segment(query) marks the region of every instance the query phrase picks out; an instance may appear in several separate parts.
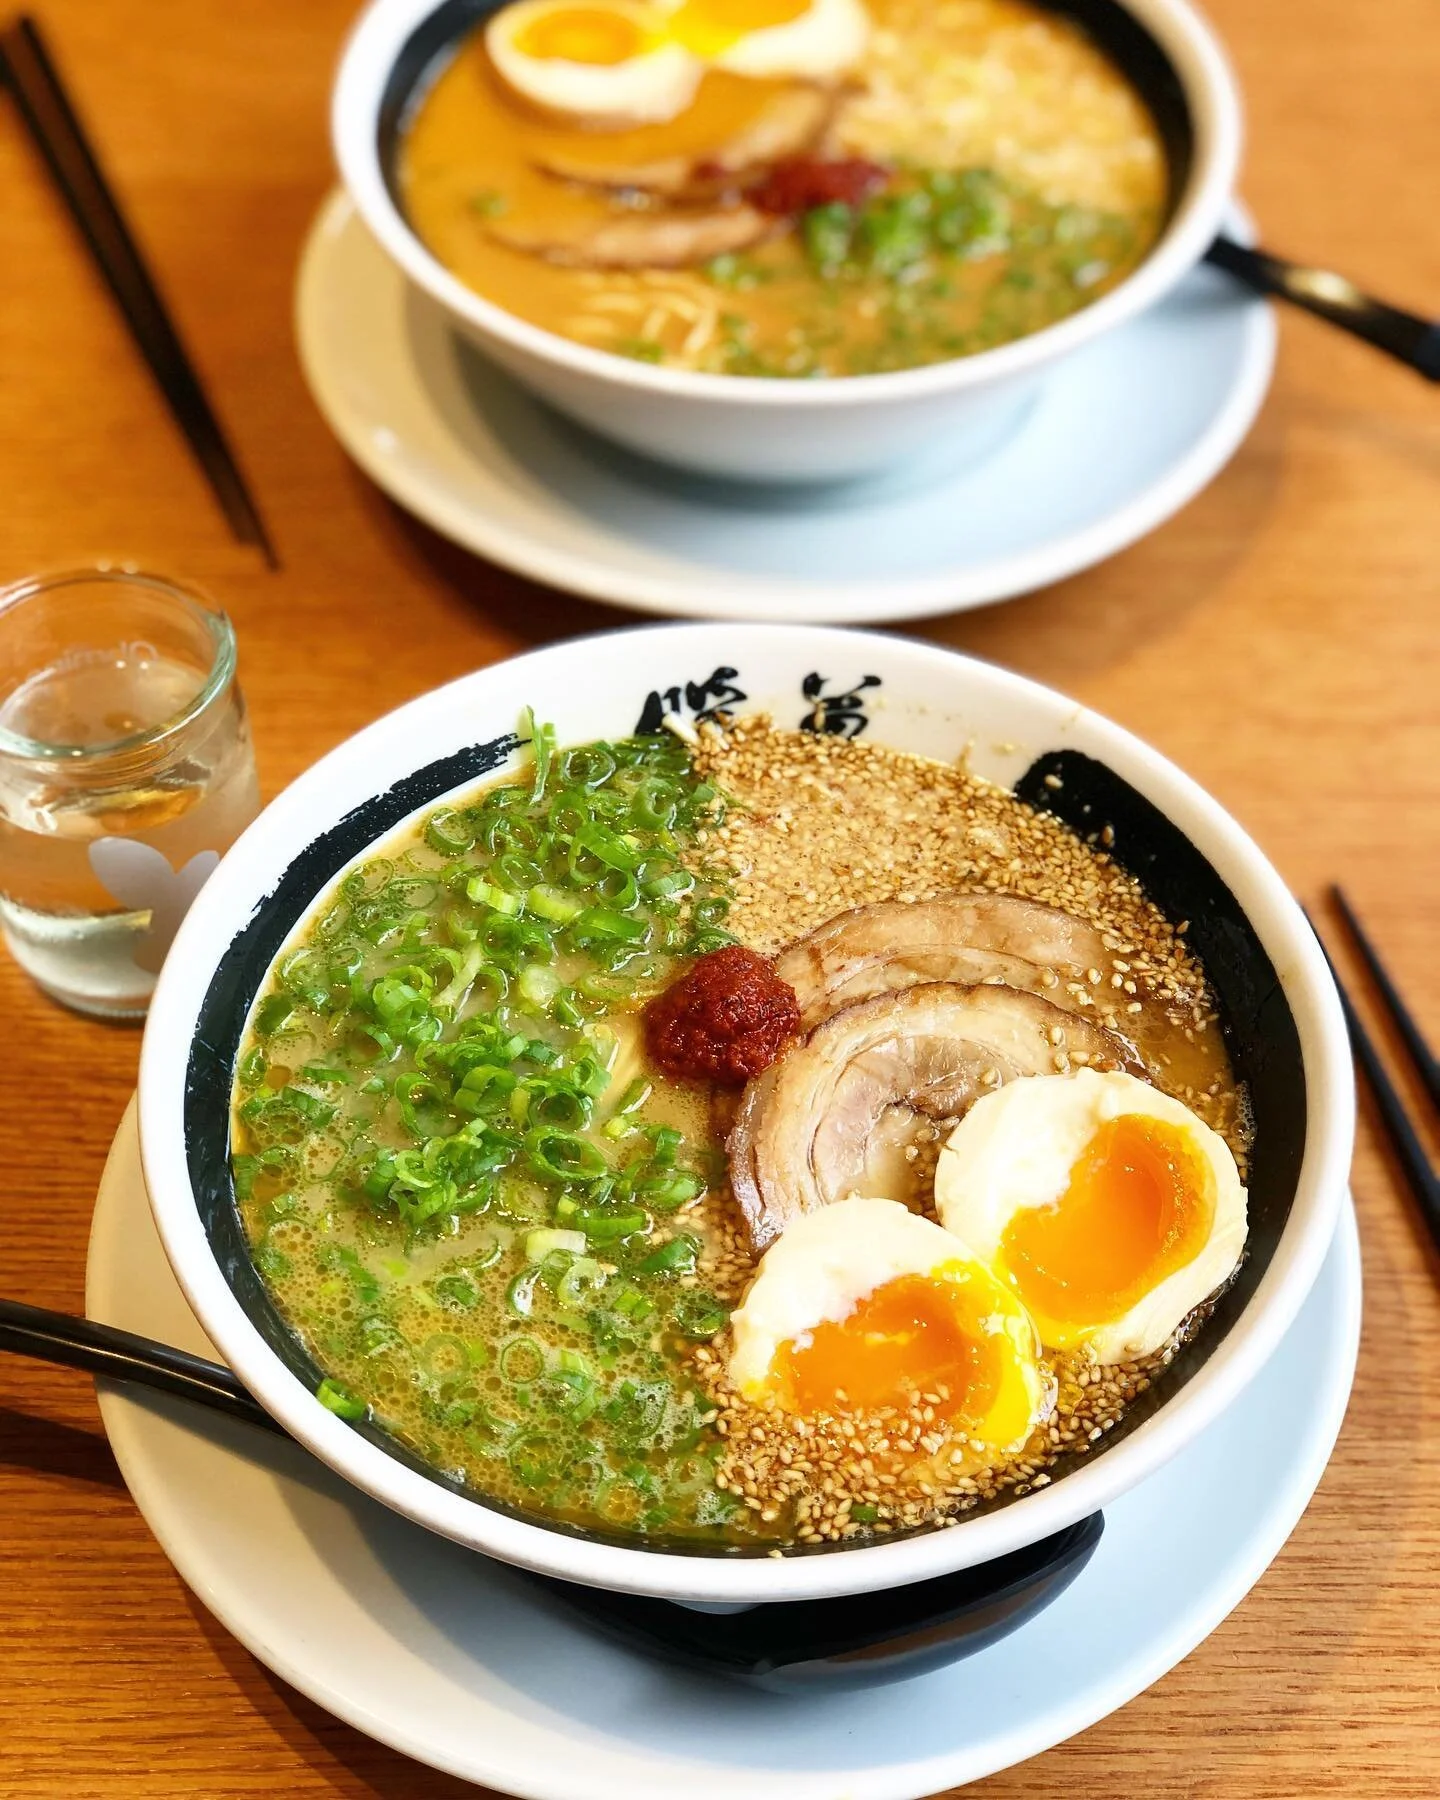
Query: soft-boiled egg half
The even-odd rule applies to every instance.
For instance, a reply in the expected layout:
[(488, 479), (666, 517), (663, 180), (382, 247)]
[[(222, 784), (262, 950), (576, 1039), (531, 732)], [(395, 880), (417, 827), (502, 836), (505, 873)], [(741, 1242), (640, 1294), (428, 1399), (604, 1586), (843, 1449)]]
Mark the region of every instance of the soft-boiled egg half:
[(945, 1227), (1013, 1289), (1034, 1321), (1043, 1345), (1056, 1351), (1085, 1347), (1101, 1364), (1124, 1362), (1159, 1349), (1185, 1317), (1229, 1278), (1241, 1259), (1247, 1231), (1247, 1197), (1228, 1144), (1184, 1105), (1129, 1074), (1082, 1071), (1018, 1080), (980, 1099), (955, 1128), (940, 1154), (935, 1181), (936, 1208)]
[(691, 105), (705, 66), (667, 32), (665, 10), (633, 0), (520, 0), (496, 13), (485, 29), (485, 45), (495, 69), (512, 89), (537, 108), (601, 128), (661, 122), (674, 117)]
[(892, 1200), (851, 1198), (798, 1217), (766, 1252), (742, 1304), (732, 1316), (733, 1345), (727, 1370), (733, 1384), (748, 1401), (803, 1415), (912, 1408), (924, 1395), (937, 1416), (957, 1427), (977, 1446), (994, 1453), (1010, 1453), (1024, 1445), (1049, 1400), (1034, 1326), (1014, 1295), (942, 1228)]
[(721, 69), (750, 78), (832, 80), (856, 67), (869, 41), (871, 22), (862, 0), (679, 0), (668, 21), (672, 36), (699, 57)]
[(581, 125), (610, 129), (665, 122), (688, 108), (709, 66), (742, 76), (771, 79), (833, 80), (855, 66), (869, 41), (870, 21), (861, 0), (518, 0), (496, 12), (485, 29), (485, 44), (492, 63), (504, 81), (530, 104)]

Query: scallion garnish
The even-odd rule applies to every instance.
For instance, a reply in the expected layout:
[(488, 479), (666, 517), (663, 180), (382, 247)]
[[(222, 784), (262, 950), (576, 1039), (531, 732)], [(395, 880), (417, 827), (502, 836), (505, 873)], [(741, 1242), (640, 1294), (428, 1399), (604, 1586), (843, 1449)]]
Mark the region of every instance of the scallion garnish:
[(692, 775), (687, 748), (668, 734), (557, 750), (554, 730), (528, 717), (534, 770), (524, 779), (436, 808), (408, 839), (348, 870), (329, 906), (278, 964), (237, 1071), (235, 1186), (266, 1279), (305, 1286), (301, 1325), (334, 1372), (317, 1392), (342, 1418), (365, 1418), (369, 1399), (426, 1455), (450, 1468), (509, 1462), (508, 1480), (592, 1514), (611, 1503), (640, 1529), (658, 1529), (680, 1507), (700, 1526), (712, 1484), (686, 1482), (664, 1497), (647, 1459), (697, 1443), (696, 1404), (664, 1377), (675, 1334), (707, 1335), (726, 1318), (718, 1302), (692, 1288), (704, 1239), (656, 1224), (695, 1201), (709, 1185), (702, 1146), (652, 1117), (653, 1084), (629, 1065), (633, 1026), (623, 1019), (672, 978), (700, 941), (725, 941), (726, 896), (687, 866), (695, 829), (718, 816), (717, 795)]
[(316, 1397), (322, 1405), (342, 1419), (353, 1422), (364, 1418), (368, 1411), (367, 1403), (355, 1396), (342, 1384), (327, 1376), (319, 1384), (316, 1390)]

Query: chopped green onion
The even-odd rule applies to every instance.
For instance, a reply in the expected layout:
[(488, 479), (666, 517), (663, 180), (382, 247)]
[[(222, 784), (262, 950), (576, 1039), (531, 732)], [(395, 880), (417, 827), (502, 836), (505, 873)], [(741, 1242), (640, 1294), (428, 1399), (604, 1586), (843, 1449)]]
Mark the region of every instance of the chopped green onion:
[(589, 854), (611, 868), (632, 872), (639, 867), (643, 859), (632, 836), (615, 833), (594, 822), (583, 823), (576, 832), (574, 840), (576, 848)]
[(483, 1272), (498, 1263), (504, 1253), (505, 1241), (502, 1237), (499, 1228), (489, 1227), (487, 1235), (478, 1249), (471, 1249), (467, 1258), (472, 1268), (479, 1272)]
[(364, 1356), (373, 1357), (404, 1346), (404, 1340), (397, 1328), (387, 1319), (381, 1316), (375, 1316), (362, 1320), (359, 1329), (360, 1344)]
[(292, 1265), (291, 1260), (281, 1249), (263, 1240), (253, 1253), (256, 1267), (265, 1278), (272, 1282), (283, 1280), (291, 1273)]
[(597, 1180), (607, 1172), (608, 1166), (603, 1155), (595, 1145), (574, 1134), (541, 1128), (527, 1133), (525, 1147), (528, 1166), (535, 1172), (558, 1180), (588, 1182)]
[(540, 1263), (553, 1252), (567, 1252), (576, 1256), (582, 1256), (587, 1248), (587, 1240), (584, 1231), (547, 1228), (532, 1230), (526, 1235), (524, 1249), (527, 1262)]
[(701, 1247), (700, 1240), (688, 1234), (681, 1234), (662, 1245), (639, 1264), (641, 1273), (691, 1274), (695, 1271)]
[(585, 1015), (576, 1004), (573, 994), (562, 989), (555, 997), (551, 1007), (552, 1016), (562, 1024), (577, 1028), (584, 1023)]
[(642, 942), (648, 934), (649, 928), (647, 921), (618, 911), (611, 907), (586, 907), (574, 922), (572, 929), (577, 939), (584, 940), (602, 939), (631, 944)]
[(322, 1247), (316, 1259), (320, 1269), (342, 1273), (350, 1279), (362, 1304), (368, 1306), (378, 1303), (381, 1296), (381, 1284), (375, 1275), (362, 1261), (356, 1250), (349, 1246), (331, 1243)]
[[(536, 964), (527, 964), (521, 971), (517, 986), (520, 998), (529, 1005), (541, 1011), (547, 1009), (561, 989), (560, 979), (553, 971)], [(548, 1057), (552, 1058), (557, 1053), (547, 1052)]]
[(300, 1080), (317, 1085), (337, 1084), (342, 1085), (349, 1085), (353, 1079), (348, 1071), (320, 1064), (309, 1064), (300, 1071)]
[(474, 904), (488, 906), (502, 915), (511, 916), (520, 913), (521, 903), (519, 896), (488, 882), (481, 875), (470, 879), (466, 885), (467, 898)]
[(591, 744), (577, 747), (566, 752), (562, 760), (561, 775), (565, 783), (591, 789), (602, 787), (617, 772), (616, 756), (603, 744)]
[(715, 1336), (728, 1322), (730, 1312), (715, 1295), (698, 1289), (690, 1289), (680, 1293), (672, 1308), (671, 1317), (676, 1329), (681, 1335), (695, 1341), (706, 1341)]
[(288, 994), (274, 993), (261, 1002), (255, 1013), (254, 1024), (256, 1035), (263, 1039), (273, 1035), (288, 1023), (295, 1010), (295, 1000)]
[(442, 855), (457, 856), (468, 850), (474, 842), (474, 829), (464, 814), (447, 808), (441, 808), (430, 815), (425, 823), (424, 836), (429, 845)]
[(640, 890), (634, 874), (628, 871), (612, 869), (603, 876), (597, 885), (597, 893), (614, 909), (627, 914), (637, 906), (640, 898)]
[(277, 971), (279, 981), (290, 994), (314, 1010), (323, 1009), (329, 997), (329, 978), (327, 962), (323, 953), (311, 947), (302, 947), (283, 959)]
[(340, 1383), (327, 1376), (320, 1383), (316, 1390), (316, 1397), (322, 1405), (342, 1419), (353, 1422), (364, 1418), (368, 1410), (367, 1403), (355, 1396)]
[(515, 1441), (508, 1450), (507, 1459), (518, 1480), (527, 1488), (540, 1488), (549, 1485), (558, 1478), (561, 1469), (563, 1453), (553, 1441), (538, 1436), (528, 1436)]
[(503, 1346), (498, 1361), (499, 1370), (504, 1379), (518, 1385), (524, 1385), (538, 1378), (545, 1370), (546, 1358), (543, 1346), (535, 1338), (524, 1336), (512, 1339)]
[(533, 1311), (535, 1284), (540, 1272), (537, 1265), (526, 1269), (512, 1279), (506, 1290), (506, 1304), (510, 1311), (518, 1317), (529, 1317)]
[(544, 884), (537, 884), (530, 887), (525, 898), (526, 909), (536, 916), (558, 924), (567, 924), (579, 916), (584, 909), (584, 902), (555, 887)]
[(459, 1310), (473, 1309), (478, 1303), (480, 1291), (476, 1283), (466, 1274), (456, 1273), (438, 1278), (432, 1285), (432, 1291), (437, 1299), (447, 1306)]
[(804, 214), (801, 223), (801, 234), (807, 256), (822, 276), (829, 278), (838, 274), (849, 256), (855, 228), (855, 211), (851, 206), (839, 201), (813, 208)]
[(634, 824), (646, 830), (666, 830), (674, 824), (680, 805), (680, 794), (676, 784), (653, 778), (641, 783), (631, 804), (630, 817)]
[(536, 1076), (523, 1085), (529, 1099), (526, 1117), (533, 1124), (554, 1127), (563, 1132), (577, 1132), (588, 1126), (593, 1112), (593, 1097), (578, 1084), (570, 1085)]
[[(599, 1262), (587, 1256), (577, 1256), (557, 1281), (555, 1292), (557, 1303), (568, 1312), (579, 1310), (605, 1287), (608, 1278)], [(562, 1352), (562, 1358), (570, 1352)]]
[(646, 1229), (650, 1222), (649, 1215), (641, 1208), (623, 1208), (614, 1209), (582, 1206), (567, 1215), (570, 1222), (583, 1230), (592, 1244), (607, 1244)]
[(544, 797), (547, 780), (556, 745), (556, 733), (553, 725), (537, 723), (533, 708), (527, 708), (524, 717), (534, 755), (534, 773), (530, 796), (531, 808), (538, 808)]
[(636, 1186), (636, 1197), (651, 1209), (662, 1213), (675, 1211), (696, 1198), (706, 1190), (706, 1181), (700, 1176), (688, 1170), (672, 1170), (659, 1175), (642, 1179)]
[[(534, 770), (433, 810), (392, 857), (374, 857), (346, 873), (329, 908), (280, 962), (237, 1069), (235, 1189), (267, 1278), (309, 1284), (300, 1323), (346, 1376), (373, 1357), (385, 1383), (415, 1390), (399, 1410), (422, 1455), (471, 1471), (512, 1457), (510, 1482), (534, 1487), (582, 1522), (614, 1498), (616, 1518), (643, 1531), (698, 1523), (704, 1481), (699, 1401), (657, 1379), (667, 1355), (661, 1334), (721, 1325), (725, 1309), (690, 1288), (704, 1248), (697, 1234), (651, 1231), (711, 1186), (699, 1142), (646, 1119), (650, 1080), (617, 1075), (629, 1038), (607, 1014), (633, 1011), (705, 934), (725, 942), (726, 895), (684, 866), (694, 829), (723, 815), (717, 794), (692, 775), (688, 750), (668, 734), (558, 750), (554, 731), (528, 716)], [(495, 1344), (481, 1320), (503, 1295), (511, 1332), (535, 1333)], [(684, 1463), (682, 1487), (660, 1493), (661, 1457)], [(332, 1377), (333, 1398), (361, 1419), (367, 1408)], [(509, 1393), (480, 1391), (502, 1375)], [(287, 1058), (268, 1037), (298, 1045)]]
[(683, 1135), (677, 1128), (662, 1125), (655, 1128), (652, 1134), (653, 1146), (651, 1160), (655, 1167), (664, 1168), (672, 1166), (683, 1141)]
[(395, 1081), (393, 1091), (404, 1122), (413, 1135), (422, 1139), (434, 1139), (446, 1130), (451, 1117), (444, 1106), (444, 1096), (436, 1083), (426, 1075), (401, 1075)]
[(587, 1371), (560, 1367), (548, 1372), (539, 1383), (539, 1395), (550, 1402), (551, 1408), (573, 1423), (578, 1424), (591, 1415), (597, 1404), (596, 1381)]
[(384, 888), (395, 874), (394, 863), (384, 858), (375, 858), (348, 873), (341, 882), (340, 891), (345, 898), (352, 900), (374, 895)]
[(274, 1146), (296, 1146), (331, 1123), (337, 1109), (301, 1088), (292, 1085), (273, 1093), (258, 1093), (239, 1107), (239, 1115), (262, 1150)]
[(641, 1076), (633, 1078), (621, 1096), (610, 1119), (603, 1128), (605, 1135), (611, 1137), (622, 1136), (629, 1128), (627, 1117), (645, 1104), (653, 1091), (653, 1085), (648, 1078)]
[(586, 974), (576, 983), (576, 991), (583, 999), (610, 1006), (620, 1006), (632, 1001), (636, 992), (636, 985), (633, 981), (612, 975)]

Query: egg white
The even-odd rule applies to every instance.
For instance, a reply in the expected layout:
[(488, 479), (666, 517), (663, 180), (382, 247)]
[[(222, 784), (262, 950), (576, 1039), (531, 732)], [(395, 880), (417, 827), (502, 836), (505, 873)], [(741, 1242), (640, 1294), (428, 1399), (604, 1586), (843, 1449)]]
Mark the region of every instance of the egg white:
[(971, 1254), (1005, 1276), (1002, 1241), (1009, 1224), (1022, 1209), (1051, 1206), (1065, 1193), (1074, 1167), (1103, 1123), (1129, 1113), (1145, 1116), (1177, 1126), (1213, 1176), (1215, 1205), (1211, 1230), (1196, 1256), (1136, 1301), (1123, 1316), (1091, 1329), (1082, 1340), (1092, 1357), (1103, 1365), (1127, 1361), (1159, 1349), (1188, 1314), (1226, 1281), (1240, 1262), (1247, 1233), (1247, 1195), (1228, 1144), (1186, 1106), (1130, 1074), (1081, 1069), (1070, 1074), (1020, 1079), (980, 1099), (952, 1132), (940, 1154), (935, 1179), (935, 1203), (944, 1226), (967, 1246)]
[[(664, 11), (636, 0), (519, 0), (495, 13), (485, 30), (485, 45), (493, 65), (507, 85), (537, 108), (598, 128), (613, 129), (669, 121), (692, 103), (704, 72), (704, 63), (666, 35)], [(645, 46), (636, 55), (616, 64), (587, 63), (557, 58), (539, 58), (526, 53), (518, 42), (528, 28), (544, 17), (580, 10), (613, 13), (633, 22), (645, 36)]]
[(951, 1234), (895, 1201), (854, 1197), (798, 1217), (767, 1250), (742, 1304), (732, 1316), (733, 1345), (728, 1366), (729, 1378), (744, 1397), (758, 1404), (771, 1395), (771, 1368), (780, 1346), (803, 1337), (821, 1323), (843, 1321), (871, 1292), (901, 1275), (940, 1276), (960, 1282), (982, 1280), (995, 1309), (985, 1319), (985, 1330), (1008, 1336), (1032, 1408), (1026, 1430), (1016, 1441), (992, 1448), (1011, 1452), (1025, 1442), (1045, 1403), (1047, 1390), (1039, 1371), (1039, 1346), (1032, 1322), (1021, 1304), (985, 1269), (977, 1266)]
[[(759, 79), (786, 78), (818, 81), (835, 79), (857, 66), (868, 44), (873, 24), (861, 0), (814, 0), (808, 9), (792, 21), (749, 31), (724, 48), (715, 50), (692, 46), (716, 67), (734, 74)], [(676, 0), (674, 11), (682, 11), (686, 0)], [(695, 37), (703, 35), (697, 21)]]

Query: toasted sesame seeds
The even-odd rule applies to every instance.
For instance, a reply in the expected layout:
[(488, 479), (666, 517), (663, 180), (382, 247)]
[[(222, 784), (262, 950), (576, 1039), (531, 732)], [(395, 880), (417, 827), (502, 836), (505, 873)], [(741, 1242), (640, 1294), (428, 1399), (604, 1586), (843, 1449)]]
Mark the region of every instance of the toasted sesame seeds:
[[(1249, 1115), (1228, 1071), (1203, 973), (1183, 941), (1134, 880), (1105, 853), (1115, 836), (1107, 825), (1085, 841), (1052, 815), (1032, 808), (964, 769), (823, 733), (776, 731), (764, 719), (746, 718), (726, 727), (701, 727), (696, 766), (730, 798), (725, 818), (704, 834), (706, 868), (726, 872), (733, 898), (726, 926), (744, 942), (770, 955), (845, 910), (883, 900), (920, 901), (961, 890), (1015, 894), (1058, 907), (1098, 929), (1111, 961), (1067, 988), (1069, 1001), (1128, 1037), (1158, 1087), (1189, 1102), (1244, 1158)], [(727, 1382), (728, 1332), (692, 1353), (695, 1376), (714, 1409), (719, 1488), (740, 1502), (754, 1530), (806, 1545), (954, 1522), (1007, 1491), (1046, 1487), (1057, 1459), (1085, 1453), (1108, 1434), (1186, 1339), (1188, 1323), (1160, 1353), (1134, 1364), (1099, 1366), (1078, 1351), (1052, 1357), (1041, 1372), (1054, 1391), (1054, 1406), (1018, 1454), (1002, 1458), (964, 1430), (951, 1395), (934, 1390), (914, 1395), (908, 1407), (865, 1412), (840, 1396), (841, 1413), (803, 1417), (745, 1401)], [(703, 1284), (733, 1307), (754, 1271), (754, 1259), (728, 1190), (713, 1189), (685, 1218), (705, 1242), (698, 1271)], [(927, 1124), (904, 1152), (918, 1189), (926, 1190), (953, 1120)], [(1050, 1034), (1057, 1074), (1078, 1064), (1059, 1025)], [(1062, 978), (1047, 969), (1040, 985), (1054, 991)], [(999, 1071), (985, 1070), (982, 1083), (999, 1085)]]

